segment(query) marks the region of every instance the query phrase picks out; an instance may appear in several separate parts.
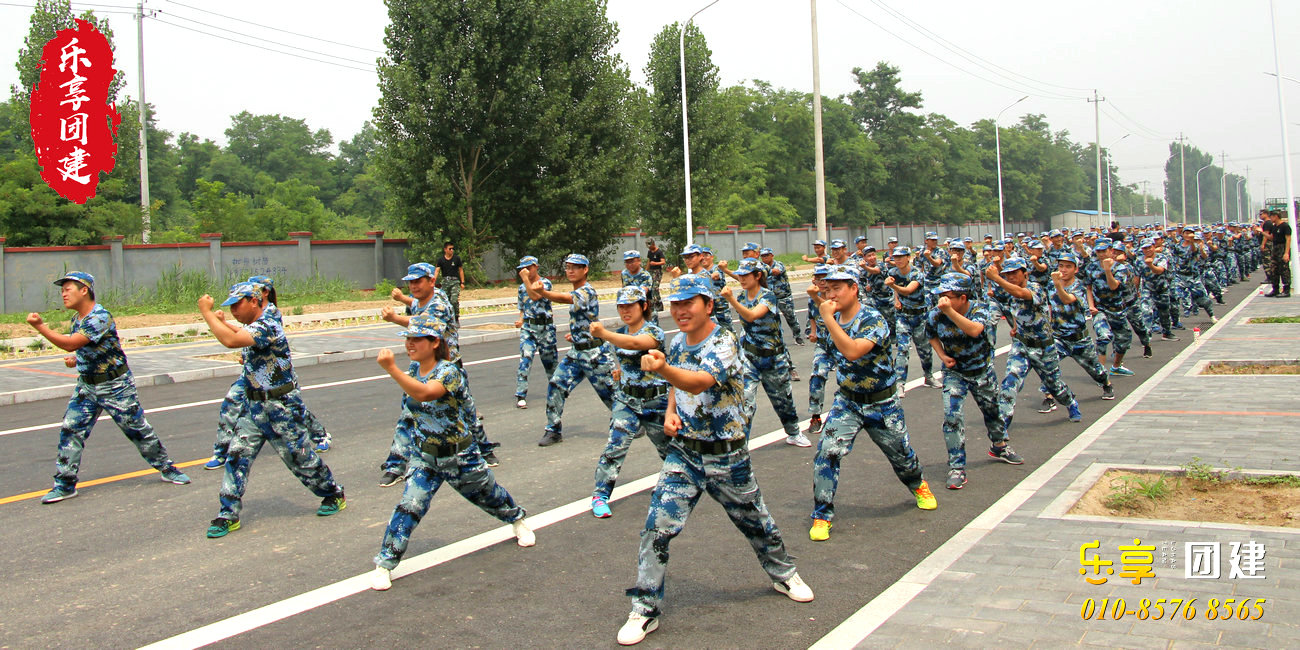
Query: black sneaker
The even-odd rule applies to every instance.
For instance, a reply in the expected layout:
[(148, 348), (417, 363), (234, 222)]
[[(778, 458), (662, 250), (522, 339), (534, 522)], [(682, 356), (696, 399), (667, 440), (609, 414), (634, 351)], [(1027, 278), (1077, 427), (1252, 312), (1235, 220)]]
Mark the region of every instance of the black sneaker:
[(1042, 403), (1038, 410), (1039, 413), (1049, 413), (1057, 409), (1057, 405), (1055, 400), (1049, 396), (1044, 398)]
[(1181, 340), (1179, 337), (1174, 336), (1171, 334), (1165, 333), (1167, 334), (1162, 335), (1160, 340), (1168, 342), (1177, 342)]
[(962, 469), (949, 469), (946, 485), (946, 489), (957, 490), (961, 489), (966, 485), (967, 481), (966, 472)]
[(1143, 358), (1150, 358), (1154, 355), (1151, 347), (1149, 344), (1144, 344), (1143, 351)]
[(495, 467), (499, 466), (500, 462), (496, 456), (493, 451), (488, 451), (482, 455), (482, 457), (488, 467)]
[(556, 432), (546, 431), (537, 444), (541, 447), (547, 447), (559, 443), (563, 441), (562, 434)]
[(1101, 399), (1106, 400), (1112, 400), (1116, 399), (1116, 397), (1112, 385), (1103, 386), (1103, 391)]
[(1009, 444), (1001, 447), (991, 447), (988, 453), (990, 457), (1014, 465), (1020, 465), (1024, 463), (1023, 458), (1014, 451)]
[(379, 483), (379, 487), (391, 487), (401, 481), (402, 477), (400, 474), (393, 472), (384, 472)]

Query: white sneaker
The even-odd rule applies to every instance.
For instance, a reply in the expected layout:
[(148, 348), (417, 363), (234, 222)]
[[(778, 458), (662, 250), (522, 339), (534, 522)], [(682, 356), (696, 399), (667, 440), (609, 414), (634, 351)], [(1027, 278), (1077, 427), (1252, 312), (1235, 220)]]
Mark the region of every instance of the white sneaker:
[(931, 388), (943, 388), (943, 383), (942, 378), (937, 374), (933, 374), (925, 377), (924, 385)]
[(517, 544), (522, 547), (531, 547), (535, 545), (536, 541), (535, 534), (527, 525), (525, 519), (522, 518), (512, 523), (512, 527), (517, 540)]
[(777, 591), (786, 595), (791, 599), (797, 602), (810, 602), (814, 599), (814, 595), (809, 586), (805, 584), (796, 572), (790, 579), (783, 582), (774, 582), (773, 586)]
[(1218, 320), (1217, 316), (1212, 316), (1211, 315), (1210, 320), (1212, 324), (1217, 324)]
[(376, 567), (369, 575), (372, 589), (378, 591), (388, 590), (391, 586), (391, 570), (381, 567)]
[(527, 403), (525, 399), (519, 398), (516, 403), (516, 407), (520, 409), (527, 409)]
[(811, 447), (812, 443), (803, 433), (799, 433), (786, 438), (786, 444), (798, 447)]
[(621, 645), (634, 645), (644, 640), (647, 634), (656, 630), (658, 626), (657, 617), (647, 617), (636, 612), (630, 613), (626, 622), (620, 629), (617, 636), (617, 642)]

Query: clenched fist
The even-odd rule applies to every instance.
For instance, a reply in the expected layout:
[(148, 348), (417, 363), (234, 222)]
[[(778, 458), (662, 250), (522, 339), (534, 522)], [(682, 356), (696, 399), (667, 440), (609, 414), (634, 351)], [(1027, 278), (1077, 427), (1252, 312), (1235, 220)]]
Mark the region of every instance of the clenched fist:
[(641, 359), (641, 367), (643, 371), (659, 373), (666, 365), (666, 355), (661, 351), (656, 349), (652, 349), (645, 354)]

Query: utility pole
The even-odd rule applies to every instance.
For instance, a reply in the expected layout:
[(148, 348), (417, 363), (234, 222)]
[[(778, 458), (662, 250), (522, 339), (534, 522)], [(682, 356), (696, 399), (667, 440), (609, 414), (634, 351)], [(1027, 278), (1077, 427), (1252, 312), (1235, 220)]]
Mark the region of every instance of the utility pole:
[(1226, 152), (1221, 152), (1221, 190), (1220, 195), (1221, 201), (1221, 223), (1226, 223), (1226, 168)]
[(1143, 211), (1145, 217), (1149, 212), (1149, 199), (1147, 187), (1149, 182), (1150, 181), (1144, 180), (1142, 181), (1143, 187), (1143, 198), (1144, 209)]
[[(1102, 210), (1101, 179), (1101, 157), (1100, 136), (1099, 107), (1100, 103), (1105, 98), (1099, 98), (1096, 90), (1094, 88), (1094, 98), (1086, 100), (1094, 104), (1095, 132), (1096, 182), (1097, 210), (1098, 216), (1101, 220)], [(1109, 226), (1108, 222), (1102, 225)]]
[(1186, 205), (1185, 166), (1185, 147), (1183, 134), (1180, 132), (1179, 138), (1180, 148), (1179, 146), (1180, 168), (1180, 185), (1181, 199), (1180, 208), (1185, 223), (1187, 214)]
[(146, 100), (145, 95), (144, 47), (143, 30), (143, 0), (139, 0), (137, 8), (138, 60), (139, 88), (139, 156), (142, 229), (142, 243), (149, 243), (151, 230), (150, 202), (148, 172)]
[(1270, 0), (1270, 19), (1275, 63), (1276, 85), (1278, 99), (1284, 172), (1285, 202), (1288, 223), (1292, 233), (1290, 250), (1288, 254), (1291, 274), (1293, 278), (1300, 276), (1300, 239), (1295, 235), (1297, 226), (1296, 203), (1293, 182), (1287, 118), (1282, 86), (1283, 74), (1278, 53), (1275, 11), (1274, 2)]
[(817, 0), (811, 0), (811, 23), (813, 82), (813, 113), (815, 144), (815, 173), (816, 221), (818, 238), (825, 240), (828, 236), (826, 218), (825, 181), (823, 139), (822, 110), (820, 88), (818, 41)]

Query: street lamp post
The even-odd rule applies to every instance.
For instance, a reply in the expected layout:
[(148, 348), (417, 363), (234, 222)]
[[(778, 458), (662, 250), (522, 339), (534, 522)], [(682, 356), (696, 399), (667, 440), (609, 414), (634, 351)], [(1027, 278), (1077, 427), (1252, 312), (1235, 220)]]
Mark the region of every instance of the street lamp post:
[(1000, 111), (995, 119), (995, 149), (999, 203), (999, 224), (1001, 233), (1005, 233), (1004, 203), (1000, 155), (1000, 131), (999, 122), (1001, 115), (1011, 108), (1027, 99), (1029, 95), (1026, 95)]
[(1111, 148), (1131, 135), (1131, 132), (1114, 141), (1110, 146), (1106, 147), (1106, 161), (1107, 209), (1110, 214), (1112, 220), (1114, 220), (1114, 214), (1113, 205), (1111, 201), (1111, 187), (1112, 181), (1111, 174), (1112, 158), (1110, 152)]
[(686, 29), (698, 14), (717, 3), (720, 0), (714, 0), (709, 4), (695, 12), (682, 26), (679, 32), (679, 58), (682, 113), (684, 165), (685, 197), (686, 227), (686, 245), (693, 243), (693, 222), (688, 122), (684, 42)]
[(1240, 224), (1241, 204), (1241, 189), (1242, 185), (1245, 181), (1245, 178), (1239, 178), (1236, 185), (1236, 199), (1234, 215), (1234, 220)]
[(1206, 169), (1213, 165), (1212, 161), (1205, 166), (1199, 169), (1196, 173), (1197, 201), (1197, 209), (1198, 225), (1202, 225), (1201, 204), (1201, 196), (1199, 174)]
[(1288, 254), (1292, 279), (1300, 275), (1300, 237), (1296, 237), (1297, 221), (1291, 163), (1286, 111), (1281, 82), (1284, 76), (1281, 67), (1278, 53), (1276, 23), (1274, 3), (1270, 0), (1270, 21), (1273, 43), (1277, 94), (1278, 98), (1284, 171), (1285, 199), (1288, 223), (1293, 234)]

